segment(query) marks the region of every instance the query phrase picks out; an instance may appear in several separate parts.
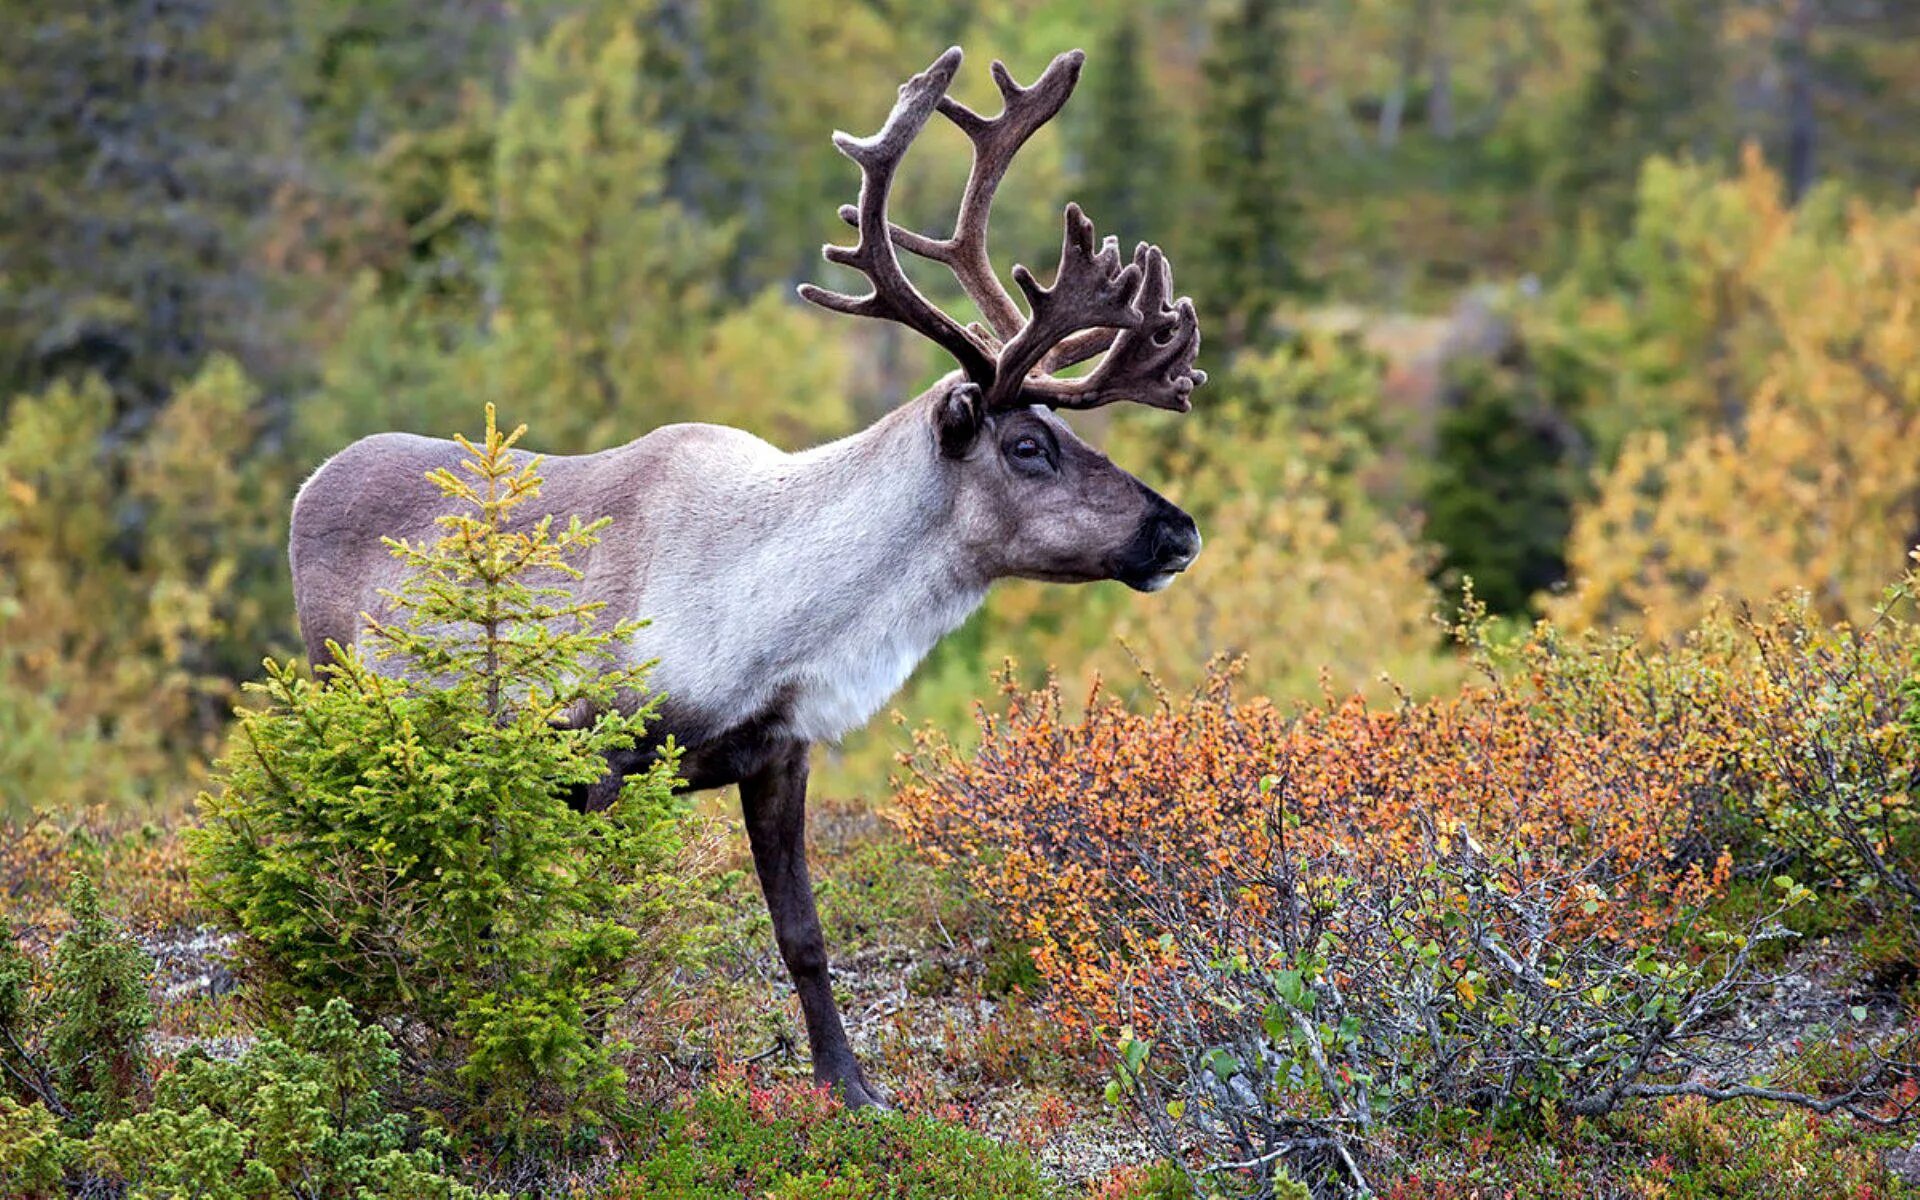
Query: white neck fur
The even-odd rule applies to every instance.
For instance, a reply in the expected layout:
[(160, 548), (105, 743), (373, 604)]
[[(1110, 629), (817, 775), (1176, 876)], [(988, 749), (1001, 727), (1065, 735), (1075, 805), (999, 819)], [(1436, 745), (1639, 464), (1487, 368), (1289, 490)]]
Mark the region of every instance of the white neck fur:
[(852, 437), (791, 456), (743, 434), (714, 445), (726, 470), (705, 471), (691, 500), (700, 513), (684, 527), (700, 531), (700, 543), (677, 546), (668, 527), (657, 550), (680, 568), (647, 581), (638, 600), (639, 614), (654, 619), (635, 649), (661, 660), (652, 681), (676, 707), (738, 721), (784, 701), (789, 735), (805, 741), (833, 740), (868, 720), (894, 694), (938, 640), (959, 626), (985, 597), (988, 581), (963, 568), (932, 430), (920, 405), (909, 404)]

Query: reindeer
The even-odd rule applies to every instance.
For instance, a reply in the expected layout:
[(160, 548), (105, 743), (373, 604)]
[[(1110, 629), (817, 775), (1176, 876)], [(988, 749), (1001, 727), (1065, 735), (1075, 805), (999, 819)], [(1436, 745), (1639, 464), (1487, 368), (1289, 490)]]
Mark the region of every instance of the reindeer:
[[(837, 1088), (851, 1107), (883, 1102), (883, 1093), (862, 1076), (834, 1002), (804, 847), (809, 748), (860, 726), (897, 690), (932, 647), (979, 606), (993, 582), (1008, 576), (1070, 583), (1114, 579), (1146, 593), (1160, 589), (1194, 560), (1202, 541), (1192, 519), (1072, 433), (1054, 410), (1089, 409), (1125, 399), (1180, 412), (1206, 375), (1192, 366), (1200, 340), (1192, 301), (1172, 298), (1170, 266), (1159, 248), (1142, 243), (1124, 264), (1114, 238), (1096, 246), (1092, 223), (1071, 203), (1052, 286), (1014, 266), (1025, 314), (994, 272), (986, 243), (993, 194), (1020, 147), (1065, 104), (1080, 76), (1082, 53), (1060, 54), (1030, 88), (1017, 85), (999, 61), (992, 66), (1004, 111), (988, 120), (946, 95), (963, 55), (953, 47), (908, 82), (876, 136), (833, 138), (863, 173), (858, 202), (839, 211), (859, 233), (854, 247), (826, 246), (825, 258), (865, 274), (872, 290), (858, 297), (801, 285), (800, 296), (835, 312), (897, 322), (940, 345), (960, 369), (852, 437), (790, 455), (741, 430), (705, 424), (670, 425), (600, 454), (544, 459), (545, 497), (557, 516), (612, 517), (614, 534), (589, 552), (579, 586), (614, 618), (649, 618), (620, 665), (657, 660), (649, 683), (664, 698), (647, 746), (615, 758), (605, 779), (578, 800), (589, 807), (611, 804), (625, 775), (646, 766), (669, 736), (682, 751), (678, 769), (687, 791), (738, 784), (753, 857), (779, 947), (803, 1007), (815, 1078)], [(456, 443), (390, 432), (360, 440), (325, 462), (296, 496), (290, 552), (300, 629), (316, 666), (332, 641), (354, 646), (402, 579), (381, 537), (432, 538), (441, 501), (425, 474), (462, 458)], [(890, 223), (887, 196), (905, 152), (937, 110), (971, 139), (974, 161), (951, 236), (934, 239)], [(946, 265), (987, 322), (967, 327), (930, 303), (904, 275), (898, 249)], [(1068, 378), (1056, 372), (1104, 354), (1088, 373)]]

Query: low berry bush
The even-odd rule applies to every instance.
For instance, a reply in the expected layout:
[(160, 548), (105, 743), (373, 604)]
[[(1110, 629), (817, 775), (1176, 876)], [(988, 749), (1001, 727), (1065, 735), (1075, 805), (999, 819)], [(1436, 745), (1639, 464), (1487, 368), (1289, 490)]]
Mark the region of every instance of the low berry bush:
[(933, 1200), (938, 1197), (989, 1196), (1006, 1200), (1036, 1200), (1063, 1195), (1026, 1156), (958, 1126), (923, 1117), (892, 1116), (881, 1119), (849, 1112), (824, 1089), (798, 1085), (767, 1085), (736, 1078), (713, 1086), (668, 1119), (659, 1145), (611, 1192), (615, 1198), (669, 1196), (685, 1200), (725, 1200), (748, 1195), (776, 1200)]

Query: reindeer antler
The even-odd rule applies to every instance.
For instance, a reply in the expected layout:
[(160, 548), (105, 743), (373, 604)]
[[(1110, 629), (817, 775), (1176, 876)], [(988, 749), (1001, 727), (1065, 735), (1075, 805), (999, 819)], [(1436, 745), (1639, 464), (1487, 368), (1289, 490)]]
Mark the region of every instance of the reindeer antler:
[(995, 384), (986, 397), (990, 410), (1034, 401), (1022, 399), (1029, 373), (1057, 344), (1079, 331), (1104, 328), (1134, 329), (1143, 319), (1136, 302), (1144, 279), (1140, 267), (1131, 263), (1122, 268), (1117, 239), (1108, 236), (1095, 252), (1093, 224), (1074, 202), (1066, 207), (1062, 248), (1053, 288), (1042, 288), (1025, 266), (1016, 264), (1012, 272), (1016, 283), (1027, 297), (1032, 314), (1025, 324), (1002, 348), (997, 359)]
[(890, 237), (886, 206), (893, 178), (908, 148), (936, 110), (963, 58), (961, 50), (954, 46), (900, 87), (898, 100), (878, 134), (862, 139), (836, 130), (832, 140), (838, 149), (861, 167), (862, 183), (855, 220), (860, 236), (855, 247), (823, 246), (826, 260), (859, 270), (869, 278), (872, 290), (863, 298), (830, 291), (808, 284), (800, 284), (799, 293), (806, 300), (841, 313), (897, 321), (923, 334), (947, 350), (982, 389), (990, 387), (995, 374), (993, 358), (965, 329), (916, 290), (900, 266)]
[(943, 97), (938, 108), (973, 144), (973, 161), (951, 237), (938, 241), (895, 227), (895, 242), (908, 251), (947, 265), (1002, 341), (1011, 340), (1026, 322), (990, 262), (987, 239), (991, 208), (999, 184), (1026, 141), (1059, 112), (1076, 88), (1085, 55), (1077, 49), (1059, 54), (1031, 87), (1021, 87), (999, 59), (991, 63), (991, 75), (1004, 100), (1001, 114), (986, 119), (950, 96)]
[(1193, 366), (1200, 340), (1197, 315), (1189, 297), (1173, 301), (1171, 267), (1162, 250), (1144, 242), (1137, 245), (1133, 262), (1145, 278), (1138, 300), (1143, 319), (1136, 327), (1097, 331), (1058, 343), (1042, 365), (1056, 370), (1105, 351), (1105, 358), (1085, 377), (1061, 379), (1046, 374), (1027, 380), (1025, 391), (1034, 402), (1056, 408), (1087, 409), (1124, 399), (1183, 413), (1191, 408), (1190, 392), (1207, 381), (1207, 373)]
[[(869, 296), (853, 297), (802, 284), (801, 296), (836, 311), (894, 320), (912, 327), (949, 351), (985, 394), (989, 410), (1038, 403), (1060, 408), (1091, 408), (1124, 399), (1185, 412), (1190, 392), (1207, 378), (1192, 366), (1200, 341), (1192, 301), (1171, 299), (1171, 270), (1159, 248), (1142, 243), (1127, 264), (1110, 236), (1096, 246), (1094, 228), (1076, 203), (1067, 207), (1061, 256), (1051, 287), (1042, 287), (1023, 265), (1012, 273), (1032, 312), (1027, 318), (994, 271), (986, 245), (993, 195), (1022, 145), (1062, 108), (1077, 84), (1084, 56), (1078, 49), (1057, 56), (1032, 87), (1021, 87), (998, 60), (991, 68), (1004, 102), (1000, 115), (986, 119), (945, 94), (962, 58), (956, 46), (902, 86), (899, 100), (879, 133), (864, 140), (836, 132), (835, 142), (864, 172), (859, 204), (841, 207), (840, 216), (860, 231), (857, 247), (825, 247), (828, 260), (864, 271), (873, 285)], [(900, 160), (936, 108), (973, 142), (973, 164), (951, 236), (933, 239), (894, 224), (886, 216), (886, 197)], [(962, 326), (915, 291), (894, 253), (895, 247), (947, 265), (993, 329)], [(1107, 356), (1085, 377), (1060, 380), (1049, 373), (1105, 352)]]

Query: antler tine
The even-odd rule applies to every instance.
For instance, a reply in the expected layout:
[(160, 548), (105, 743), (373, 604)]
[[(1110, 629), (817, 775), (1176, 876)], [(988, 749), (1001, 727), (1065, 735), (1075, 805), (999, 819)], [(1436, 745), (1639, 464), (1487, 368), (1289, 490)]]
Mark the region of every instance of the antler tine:
[[(1191, 408), (1190, 393), (1206, 381), (1207, 373), (1192, 366), (1200, 344), (1197, 316), (1190, 298), (1172, 301), (1171, 265), (1158, 247), (1142, 243), (1136, 249), (1133, 265), (1143, 274), (1138, 299), (1144, 318), (1135, 328), (1118, 330), (1104, 359), (1085, 377), (1061, 380), (1045, 374), (1026, 380), (1023, 391), (1030, 401), (1061, 409), (1089, 409), (1125, 399), (1181, 413)], [(1099, 353), (1097, 348), (1062, 362), (1068, 342), (1048, 358), (1050, 364), (1063, 365)], [(1081, 347), (1092, 345), (1098, 339), (1082, 338)]]
[(1039, 368), (1042, 372), (1051, 373), (1083, 362), (1109, 349), (1117, 337), (1120, 330), (1102, 328), (1084, 330), (1065, 339), (1053, 348), (1042, 361)]
[[(1001, 114), (987, 119), (950, 96), (942, 95), (938, 107), (973, 143), (973, 162), (951, 236), (933, 239), (894, 224), (889, 230), (895, 245), (908, 252), (947, 265), (1002, 342), (1010, 341), (1026, 323), (1023, 314), (993, 268), (986, 243), (990, 214), (996, 190), (1025, 142), (1060, 111), (1076, 88), (1085, 54), (1077, 49), (1057, 55), (1031, 87), (1019, 86), (1001, 60), (992, 63), (992, 75), (1004, 101)], [(858, 210), (842, 208), (841, 218), (854, 224)]]
[(1141, 259), (1122, 267), (1117, 240), (1108, 236), (1096, 252), (1094, 226), (1074, 202), (1066, 207), (1061, 255), (1053, 286), (1044, 289), (1024, 266), (1015, 265), (1012, 277), (1028, 298), (1032, 318), (999, 350), (994, 384), (985, 397), (988, 409), (1004, 409), (1035, 401), (1025, 397), (1027, 376), (1056, 345), (1079, 331), (1097, 328), (1136, 329), (1143, 319), (1139, 303), (1150, 263)]
[(861, 167), (862, 177), (858, 206), (840, 210), (859, 231), (859, 242), (852, 248), (829, 244), (822, 249), (827, 261), (859, 270), (869, 278), (871, 289), (866, 296), (853, 296), (802, 283), (798, 290), (803, 299), (844, 314), (896, 321), (928, 337), (948, 351), (977, 385), (990, 388), (995, 377), (995, 361), (972, 334), (925, 298), (908, 279), (897, 258), (886, 207), (894, 175), (907, 150), (942, 102), (964, 55), (954, 46), (900, 87), (899, 98), (879, 132), (865, 139), (836, 131), (835, 147)]

